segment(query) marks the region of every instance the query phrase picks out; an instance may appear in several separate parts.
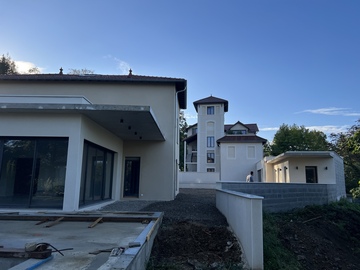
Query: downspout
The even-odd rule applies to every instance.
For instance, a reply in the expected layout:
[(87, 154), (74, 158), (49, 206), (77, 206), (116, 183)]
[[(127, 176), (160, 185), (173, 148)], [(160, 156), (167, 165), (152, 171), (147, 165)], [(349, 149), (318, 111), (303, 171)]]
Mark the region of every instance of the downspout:
[[(179, 166), (179, 162), (176, 162), (176, 166), (178, 166), (174, 169), (176, 169), (174, 177), (175, 182), (174, 185), (174, 199), (176, 196), (177, 188), (178, 190), (180, 189), (178, 176)], [(178, 148), (179, 146), (178, 153), (178, 158), (175, 160), (178, 161), (180, 157), (180, 144), (179, 123), (177, 120), (178, 125), (175, 130), (177, 130), (178, 131), (176, 136), (178, 139)], [(176, 97), (175, 104), (177, 104), (179, 103), (178, 94), (187, 90), (187, 86), (185, 86), (185, 88), (176, 92)], [(176, 111), (177, 119), (179, 116), (177, 112)], [(180, 111), (180, 107), (178, 104), (179, 108), (179, 112)], [(184, 153), (184, 159), (185, 157), (185, 151)], [(184, 169), (185, 167), (185, 162), (184, 164)]]

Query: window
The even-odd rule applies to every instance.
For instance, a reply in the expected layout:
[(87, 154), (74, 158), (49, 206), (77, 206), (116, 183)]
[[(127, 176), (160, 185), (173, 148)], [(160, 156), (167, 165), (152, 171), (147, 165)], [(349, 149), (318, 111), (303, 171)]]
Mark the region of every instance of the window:
[(214, 151), (208, 151), (207, 154), (207, 163), (214, 163), (215, 155)]
[(207, 115), (214, 115), (214, 106), (207, 106)]
[(317, 167), (315, 166), (307, 166), (305, 167), (306, 175), (306, 183), (318, 183), (317, 172)]
[(208, 136), (207, 139), (207, 147), (212, 148), (214, 147), (214, 136)]
[(215, 172), (215, 168), (207, 168), (207, 172)]
[(63, 201), (67, 161), (68, 145), (68, 138), (41, 138), (19, 137), (4, 137), (0, 139), (0, 163), (1, 167), (0, 180), (0, 205), (11, 207), (35, 207), (61, 209), (63, 205)]
[(254, 159), (255, 157), (255, 146), (248, 146), (247, 149), (247, 158), (250, 159)]
[(246, 134), (247, 134), (247, 131), (245, 130), (230, 130), (226, 133), (231, 135)]
[(195, 128), (192, 128), (192, 133), (190, 134), (194, 135), (197, 134), (197, 127), (193, 127)]
[(112, 179), (114, 154), (112, 151), (86, 141), (85, 141), (84, 145), (83, 162), (82, 177), (81, 181), (80, 198), (79, 205), (85, 205), (93, 203), (99, 201), (109, 199), (111, 198)]

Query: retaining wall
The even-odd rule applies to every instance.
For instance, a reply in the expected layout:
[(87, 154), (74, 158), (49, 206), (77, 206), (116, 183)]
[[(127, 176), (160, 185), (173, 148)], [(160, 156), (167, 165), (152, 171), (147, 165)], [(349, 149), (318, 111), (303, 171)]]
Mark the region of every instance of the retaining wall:
[(263, 204), (263, 210), (270, 212), (277, 212), (288, 211), (297, 208), (302, 208), (308, 205), (320, 205), (329, 203), (338, 200), (337, 195), (337, 184), (313, 184), (305, 183), (307, 184), (295, 183), (255, 183), (233, 182), (219, 182), (220, 188), (264, 197)]
[(233, 191), (216, 189), (216, 205), (219, 210), (226, 218), (229, 225), (241, 244), (242, 249), (245, 256), (244, 256), (249, 267), (253, 270), (263, 270), (263, 229), (262, 206), (263, 197)]

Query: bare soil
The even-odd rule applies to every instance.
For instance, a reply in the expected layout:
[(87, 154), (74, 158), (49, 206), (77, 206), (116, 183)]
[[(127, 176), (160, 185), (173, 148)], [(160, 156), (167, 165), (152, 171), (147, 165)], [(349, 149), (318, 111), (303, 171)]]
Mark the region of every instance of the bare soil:
[[(163, 222), (155, 240), (148, 266), (148, 270), (157, 269), (247, 269), (242, 259), (242, 253), (236, 238), (229, 229), (225, 217), (216, 209), (215, 190), (182, 189), (174, 201), (149, 203), (141, 211), (160, 211), (164, 212)], [(327, 270), (351, 270), (360, 269), (360, 205), (346, 203), (343, 205), (311, 206), (304, 209), (278, 214), (269, 214), (274, 221), (274, 228), (277, 232), (277, 238), (294, 259), (298, 266), (284, 264), (280, 267), (270, 267), (265, 260), (265, 270), (297, 269), (312, 270), (322, 269)], [(263, 239), (267, 237), (266, 232)]]
[(278, 236), (282, 243), (288, 250), (292, 252), (301, 265), (302, 269), (322, 269), (330, 270), (334, 269), (351, 270), (360, 269), (360, 209), (359, 205), (349, 203), (320, 206), (309, 206), (304, 209), (276, 215), (276, 221), (279, 231)]

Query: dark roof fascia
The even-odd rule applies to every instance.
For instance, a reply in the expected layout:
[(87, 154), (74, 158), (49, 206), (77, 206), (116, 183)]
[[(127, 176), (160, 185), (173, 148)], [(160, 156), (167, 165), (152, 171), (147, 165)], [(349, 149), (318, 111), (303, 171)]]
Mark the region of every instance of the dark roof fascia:
[(217, 140), (217, 142), (218, 144), (223, 143), (261, 143), (264, 145), (267, 141), (267, 140), (263, 138), (256, 135), (227, 135)]
[(184, 79), (176, 78), (160, 77), (150, 76), (128, 75), (101, 75), (97, 74), (81, 75), (57, 74), (16, 74), (14, 75), (0, 75), (0, 81), (13, 82), (54, 82), (75, 83), (77, 82), (82, 83), (86, 82), (97, 83), (110, 83), (153, 84), (174, 84), (177, 93), (178, 93), (180, 109), (187, 109), (187, 81)]
[(197, 140), (197, 133), (195, 134), (190, 136), (182, 140), (185, 142), (190, 143), (196, 140)]
[(198, 100), (194, 102), (193, 103), (196, 111), (198, 111), (197, 109), (197, 105), (200, 104), (224, 104), (224, 112), (228, 112), (228, 101), (223, 99), (218, 98), (213, 96), (211, 96), (200, 100)]
[(195, 124), (191, 125), (186, 128), (186, 130), (188, 130), (198, 125), (197, 124), (196, 122)]

